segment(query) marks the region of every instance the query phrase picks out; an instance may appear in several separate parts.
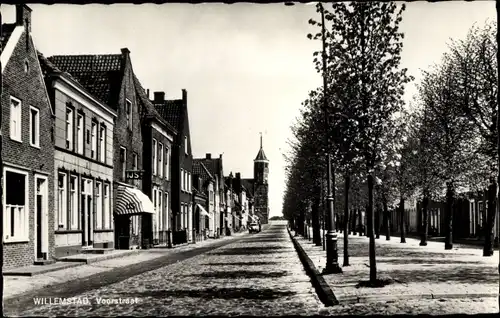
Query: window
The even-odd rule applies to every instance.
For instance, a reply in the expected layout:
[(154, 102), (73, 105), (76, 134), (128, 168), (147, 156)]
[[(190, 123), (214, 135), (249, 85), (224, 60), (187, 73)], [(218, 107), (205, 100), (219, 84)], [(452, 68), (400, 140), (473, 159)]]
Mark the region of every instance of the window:
[(157, 171), (157, 143), (156, 139), (153, 139), (153, 145), (152, 162), (152, 174), (155, 175), (156, 175)]
[(67, 207), (67, 193), (66, 189), (67, 179), (67, 175), (64, 173), (59, 173), (58, 178), (58, 228), (64, 228), (66, 223)]
[(131, 101), (127, 99), (126, 102), (126, 111), (127, 125), (129, 129), (132, 129), (132, 103)]
[(69, 108), (67, 108), (66, 113), (66, 148), (72, 150), (73, 148), (73, 109)]
[(96, 183), (95, 193), (96, 211), (96, 219), (95, 221), (96, 229), (102, 229), (103, 227), (103, 213), (102, 188), (102, 183), (98, 181)]
[(76, 176), (70, 176), (70, 192), (69, 201), (70, 199), (69, 206), (70, 211), (69, 213), (70, 221), (70, 225), (71, 229), (78, 229), (78, 188), (77, 190), (78, 184), (78, 177)]
[(187, 190), (190, 194), (192, 190), (192, 177), (190, 172), (188, 172), (188, 188)]
[(100, 151), (100, 161), (104, 163), (106, 162), (106, 127), (102, 124), (101, 123), (100, 130)]
[(188, 155), (188, 138), (186, 135), (184, 141), (185, 154)]
[(165, 166), (164, 171), (165, 177), (168, 181), (170, 173), (169, 172), (169, 155), (170, 157), (169, 148), (167, 147), (165, 147)]
[(168, 230), (169, 226), (169, 200), (168, 192), (165, 192), (164, 195), (164, 199), (163, 204), (165, 212), (164, 223), (164, 229), (167, 230)]
[(27, 185), (28, 177), (27, 173), (12, 169), (5, 169), (4, 172), (5, 205), (4, 218), (4, 242), (25, 241), (29, 240), (29, 222), (28, 213), (29, 209), (28, 204), (28, 189)]
[(181, 169), (181, 190), (184, 191), (184, 171), (185, 170)]
[(135, 153), (133, 153), (133, 163), (132, 170), (138, 170), (138, 155)]
[(105, 183), (104, 186), (103, 190), (104, 208), (103, 214), (104, 214), (103, 220), (104, 224), (103, 223), (103, 228), (112, 228), (111, 222), (110, 207), (111, 206), (110, 199), (109, 184)]
[(39, 147), (39, 139), (40, 135), (39, 128), (39, 112), (38, 108), (30, 107), (30, 145), (32, 146)]
[(126, 148), (122, 147), (120, 147), (120, 160), (122, 163), (122, 177), (124, 181), (126, 178)]
[(11, 139), (21, 142), (22, 142), (21, 131), (22, 120), (21, 113), (21, 101), (11, 96), (10, 99), (10, 135)]
[(162, 205), (163, 194), (161, 190), (158, 190), (157, 197), (158, 209), (157, 211), (159, 215), (159, 228), (161, 231), (166, 229), (164, 227), (163, 204)]
[(159, 175), (162, 179), (163, 177), (163, 167), (164, 169), (163, 162), (164, 155), (163, 150), (163, 144), (161, 143), (159, 143), (158, 156), (158, 163)]
[(153, 219), (153, 226), (154, 238), (156, 239), (158, 238), (159, 224), (159, 213), (157, 205), (157, 190), (155, 186), (153, 189), (153, 204), (155, 211), (155, 213)]
[(97, 159), (97, 123), (93, 121), (92, 123), (91, 130), (91, 158), (93, 159)]
[(77, 119), (77, 150), (79, 154), (83, 154), (85, 145), (84, 144), (84, 117), (82, 114), (78, 114)]

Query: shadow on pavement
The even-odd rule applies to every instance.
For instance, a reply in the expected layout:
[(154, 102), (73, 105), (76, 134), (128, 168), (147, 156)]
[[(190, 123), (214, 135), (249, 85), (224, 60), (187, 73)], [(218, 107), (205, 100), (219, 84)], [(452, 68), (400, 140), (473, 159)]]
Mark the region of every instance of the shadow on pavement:
[(277, 291), (270, 289), (239, 288), (210, 288), (212, 289), (194, 290), (168, 290), (148, 291), (137, 293), (121, 293), (120, 296), (125, 297), (142, 297), (165, 298), (169, 297), (174, 298), (181, 298), (185, 297), (198, 298), (205, 298), (212, 299), (216, 298), (225, 299), (236, 299), (240, 298), (247, 299), (270, 300), (277, 299), (283, 297), (295, 295), (295, 292), (287, 291)]
[(240, 271), (222, 271), (208, 272), (191, 275), (185, 275), (190, 277), (197, 276), (207, 278), (230, 279), (236, 279), (243, 278), (247, 279), (258, 278), (276, 278), (286, 276), (288, 272), (277, 272), (255, 271), (248, 271), (242, 270)]
[(424, 258), (420, 259), (416, 258), (398, 258), (396, 259), (379, 259), (378, 258), (377, 263), (400, 264), (481, 264), (481, 262), (477, 261), (468, 261), (444, 259), (434, 259)]
[(458, 284), (466, 283), (471, 284), (477, 283), (480, 284), (498, 284), (498, 275), (496, 266), (484, 267), (486, 266), (465, 266), (458, 268), (456, 267), (444, 269), (439, 268), (435, 268), (427, 270), (419, 270), (415, 269), (407, 270), (398, 270), (392, 269), (389, 271), (380, 270), (379, 273), (388, 275), (392, 278), (406, 283), (415, 282), (450, 282)]
[(258, 262), (237, 262), (217, 263), (206, 263), (201, 265), (210, 266), (254, 266), (271, 265), (275, 265), (280, 263), (274, 262), (262, 262), (256, 261)]
[(226, 249), (219, 251), (208, 253), (206, 255), (241, 255), (264, 254), (269, 254), (289, 252), (283, 249), (289, 249), (289, 247), (277, 246), (265, 246), (261, 247), (249, 246), (250, 247), (234, 248)]

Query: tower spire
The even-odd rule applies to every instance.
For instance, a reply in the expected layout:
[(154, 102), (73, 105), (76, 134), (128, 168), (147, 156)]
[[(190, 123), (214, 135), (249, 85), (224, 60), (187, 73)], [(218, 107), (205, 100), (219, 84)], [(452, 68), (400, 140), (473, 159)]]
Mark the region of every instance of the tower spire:
[(262, 140), (263, 136), (262, 138), (262, 132), (260, 132), (260, 147), (262, 150), (263, 146)]

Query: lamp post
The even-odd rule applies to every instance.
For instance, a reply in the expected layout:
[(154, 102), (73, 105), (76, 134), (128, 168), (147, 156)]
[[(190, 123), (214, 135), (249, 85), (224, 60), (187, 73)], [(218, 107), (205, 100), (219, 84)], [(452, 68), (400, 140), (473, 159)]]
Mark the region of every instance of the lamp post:
[[(331, 155), (327, 149), (326, 153), (327, 159), (327, 199), (326, 197), (328, 211), (326, 221), (327, 228), (326, 241), (326, 265), (323, 271), (323, 274), (343, 273), (339, 265), (338, 260), (338, 255), (337, 234), (335, 231), (335, 218), (333, 193), (334, 171), (332, 171), (332, 164)], [(329, 127), (329, 118), (327, 110), (328, 106), (327, 93), (327, 73), (326, 40), (325, 17), (323, 5), (318, 3), (321, 15), (322, 33), (322, 44), (323, 52), (322, 50), (323, 82), (323, 101), (325, 121), (326, 127)]]
[[(496, 4), (497, 26), (497, 35), (496, 33), (497, 41), (497, 47), (500, 41), (500, 24), (499, 26), (500, 20), (500, 0), (496, 0)], [(497, 123), (496, 121), (497, 128), (497, 143), (498, 159), (497, 166), (500, 170), (500, 135), (498, 132), (500, 132), (500, 116), (497, 115)], [(500, 90), (497, 89), (497, 114), (500, 114)], [(500, 84), (500, 70), (497, 66), (497, 88)], [(497, 48), (497, 65), (500, 60), (500, 53)], [(500, 284), (499, 286), (499, 293), (498, 297), (499, 309), (500, 307)], [(500, 186), (500, 171), (499, 169), (498, 183)], [(500, 260), (499, 258), (498, 270), (500, 275)], [(500, 205), (500, 204), (497, 204), (497, 209)], [(500, 258), (500, 251), (499, 256)]]

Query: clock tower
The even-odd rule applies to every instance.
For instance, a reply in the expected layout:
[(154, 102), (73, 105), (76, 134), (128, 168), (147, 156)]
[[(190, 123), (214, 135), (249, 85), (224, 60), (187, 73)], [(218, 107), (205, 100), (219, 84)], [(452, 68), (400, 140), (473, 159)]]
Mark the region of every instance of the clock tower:
[(262, 134), (261, 132), (260, 141), (260, 148), (258, 153), (254, 161), (254, 198), (255, 214), (259, 217), (262, 224), (267, 224), (269, 218), (268, 195), (268, 185), (269, 165), (269, 161), (266, 156), (263, 149), (262, 138)]

